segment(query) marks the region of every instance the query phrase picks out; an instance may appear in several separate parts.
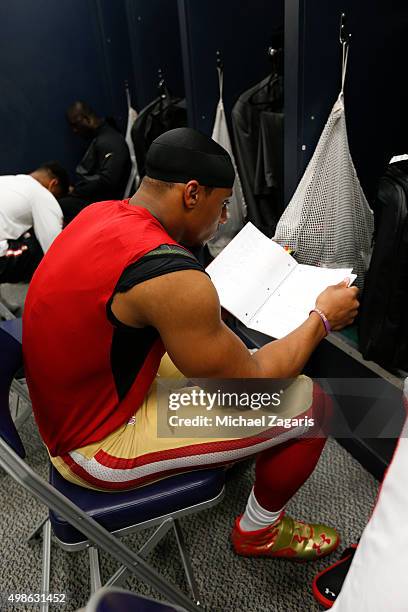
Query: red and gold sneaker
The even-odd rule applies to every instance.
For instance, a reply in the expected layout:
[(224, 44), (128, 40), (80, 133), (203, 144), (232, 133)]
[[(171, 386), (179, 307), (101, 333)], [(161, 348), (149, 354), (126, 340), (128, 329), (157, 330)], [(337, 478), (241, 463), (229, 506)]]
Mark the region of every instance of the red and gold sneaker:
[(304, 523), (293, 519), (283, 513), (278, 520), (272, 525), (256, 531), (241, 531), (239, 524), (241, 516), (237, 518), (231, 535), (232, 543), (236, 553), (245, 556), (261, 556), (291, 559), (297, 561), (306, 561), (318, 559), (333, 552), (340, 543), (339, 535), (334, 529), (324, 525)]

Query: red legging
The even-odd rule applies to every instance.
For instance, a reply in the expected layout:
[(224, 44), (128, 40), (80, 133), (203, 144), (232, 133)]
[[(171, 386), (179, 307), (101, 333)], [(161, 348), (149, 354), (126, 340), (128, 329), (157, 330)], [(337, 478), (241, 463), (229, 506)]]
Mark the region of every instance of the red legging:
[(270, 511), (276, 511), (281, 510), (312, 473), (318, 461), (327, 439), (324, 433), (332, 415), (332, 407), (330, 398), (319, 389), (320, 400), (317, 404), (317, 421), (318, 425), (315, 432), (309, 430), (308, 437), (294, 439), (266, 450), (258, 455), (256, 462), (254, 493), (256, 499), (263, 508)]

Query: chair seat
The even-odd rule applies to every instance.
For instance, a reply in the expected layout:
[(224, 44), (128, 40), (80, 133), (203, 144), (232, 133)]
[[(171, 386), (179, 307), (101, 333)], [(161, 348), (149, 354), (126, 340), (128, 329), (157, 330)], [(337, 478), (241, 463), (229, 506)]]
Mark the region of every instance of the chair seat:
[[(64, 495), (108, 530), (112, 532), (121, 529), (163, 516), (212, 500), (222, 492), (225, 480), (225, 471), (221, 468), (195, 471), (181, 474), (164, 479), (157, 482), (131, 491), (108, 493), (91, 490), (71, 483), (64, 479), (52, 465), (50, 471), (50, 483)], [(65, 544), (75, 544), (83, 542), (86, 538), (68, 523), (65, 519), (50, 510), (50, 519), (54, 533), (59, 540)]]

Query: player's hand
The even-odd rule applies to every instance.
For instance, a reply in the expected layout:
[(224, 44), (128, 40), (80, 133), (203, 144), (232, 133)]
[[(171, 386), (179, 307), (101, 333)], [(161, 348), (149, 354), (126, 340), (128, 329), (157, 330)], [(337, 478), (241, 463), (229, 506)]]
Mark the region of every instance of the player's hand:
[(330, 324), (332, 330), (339, 330), (353, 323), (358, 312), (359, 304), (357, 297), (359, 292), (358, 288), (353, 286), (349, 287), (349, 279), (346, 279), (339, 284), (327, 287), (318, 297), (316, 301), (316, 308), (320, 309), (326, 316)]

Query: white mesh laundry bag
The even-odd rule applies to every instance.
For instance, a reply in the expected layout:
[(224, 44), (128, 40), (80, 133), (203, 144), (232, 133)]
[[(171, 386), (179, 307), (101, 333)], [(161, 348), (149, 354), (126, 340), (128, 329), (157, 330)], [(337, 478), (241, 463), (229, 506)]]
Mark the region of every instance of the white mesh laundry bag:
[(373, 213), (368, 204), (359, 182), (349, 149), (346, 126), (343, 91), (347, 56), (347, 51), (343, 49), (343, 64), (342, 87), (339, 97), (333, 107), (313, 155), (299, 184), (292, 198), (280, 219), (273, 239), (283, 246), (287, 246), (295, 251), (294, 256), (299, 263), (334, 268), (352, 267), (357, 276), (356, 285), (362, 289), (365, 275), (369, 266), (374, 225)]
[(246, 214), (246, 206), (242, 188), (237, 168), (232, 149), (225, 113), (223, 101), (223, 74), (222, 69), (218, 68), (220, 97), (218, 103), (212, 135), (212, 139), (226, 149), (230, 155), (236, 174), (234, 183), (232, 196), (229, 199), (227, 223), (219, 226), (217, 233), (207, 244), (210, 254), (215, 258), (232, 239), (243, 227)]

